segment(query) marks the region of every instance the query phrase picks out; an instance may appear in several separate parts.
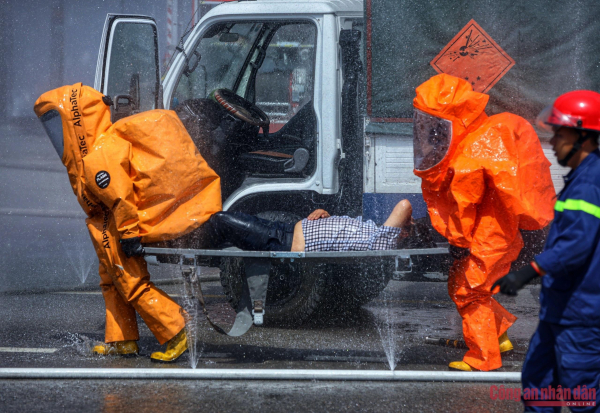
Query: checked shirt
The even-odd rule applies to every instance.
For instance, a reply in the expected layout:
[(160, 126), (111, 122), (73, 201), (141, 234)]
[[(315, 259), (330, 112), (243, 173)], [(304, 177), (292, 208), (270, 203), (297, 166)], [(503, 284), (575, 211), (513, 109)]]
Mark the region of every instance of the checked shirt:
[(315, 220), (302, 219), (302, 228), (305, 240), (305, 252), (328, 251), (355, 251), (396, 249), (398, 237), (402, 232), (402, 228), (383, 226), (379, 227), (371, 220), (363, 222), (362, 217), (352, 218), (345, 216), (334, 216)]

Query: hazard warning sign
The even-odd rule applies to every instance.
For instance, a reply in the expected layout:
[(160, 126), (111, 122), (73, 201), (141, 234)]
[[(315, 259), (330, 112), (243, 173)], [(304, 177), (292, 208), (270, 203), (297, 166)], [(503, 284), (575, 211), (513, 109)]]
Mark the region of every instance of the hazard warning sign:
[(474, 90), (480, 92), (487, 92), (514, 66), (515, 61), (472, 19), (448, 44), (430, 63), (438, 73), (444, 73), (465, 79), (470, 82)]

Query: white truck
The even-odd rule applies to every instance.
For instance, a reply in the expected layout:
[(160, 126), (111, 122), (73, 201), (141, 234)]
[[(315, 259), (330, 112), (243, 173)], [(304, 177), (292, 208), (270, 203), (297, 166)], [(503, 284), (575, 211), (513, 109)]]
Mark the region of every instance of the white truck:
[[(222, 179), (223, 209), (294, 222), (318, 207), (337, 215), (361, 216), (381, 224), (397, 201), (407, 197), (413, 205), (415, 218), (426, 227), (427, 214), (418, 179), (413, 175), (412, 103), (414, 88), (437, 72), (454, 70), (438, 62), (457, 46), (456, 56), (465, 58), (468, 73), (475, 73), (473, 87), (491, 94), (490, 111), (511, 110), (530, 119), (561, 90), (580, 87), (597, 88), (593, 61), (579, 58), (579, 80), (563, 80), (560, 86), (545, 87), (542, 72), (554, 80), (566, 70), (542, 66), (543, 54), (556, 58), (552, 45), (558, 35), (544, 27), (562, 14), (559, 9), (532, 21), (543, 1), (533, 0), (528, 6), (505, 0), (492, 3), (467, 2), (458, 8), (440, 0), (426, 6), (407, 1), (318, 0), (314, 1), (261, 0), (230, 2), (215, 7), (202, 18), (181, 42), (167, 71), (160, 77), (156, 22), (149, 16), (108, 15), (100, 48), (94, 88), (114, 98), (113, 119), (156, 108), (176, 110), (204, 157)], [(216, 265), (215, 257), (220, 259), (222, 285), (235, 308), (242, 292), (243, 258), (269, 256), (272, 262), (266, 300), (267, 320), (278, 322), (301, 322), (317, 310), (354, 308), (378, 295), (393, 275), (417, 280), (444, 279), (449, 260), (445, 240), (433, 231), (424, 231), (406, 250), (316, 254), (221, 252), (182, 252), (150, 250), (161, 261), (186, 259), (196, 265)], [(512, 60), (515, 68), (469, 43), (474, 30)], [(582, 47), (599, 31), (595, 21), (590, 32), (580, 35), (568, 27), (564, 40)], [(535, 246), (523, 251), (523, 258), (541, 247), (539, 234), (525, 234), (526, 242)], [(560, 166), (551, 166), (556, 188), (562, 186)], [(578, 58), (577, 48), (567, 52), (569, 58)], [(548, 144), (543, 141), (549, 159), (554, 160)], [(526, 34), (531, 44), (523, 43)]]

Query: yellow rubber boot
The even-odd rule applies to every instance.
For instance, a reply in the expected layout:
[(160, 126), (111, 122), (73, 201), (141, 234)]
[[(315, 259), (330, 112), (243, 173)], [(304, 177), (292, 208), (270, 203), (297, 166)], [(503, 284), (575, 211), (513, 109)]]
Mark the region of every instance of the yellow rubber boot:
[[(499, 343), (500, 353), (508, 352), (514, 349), (513, 345), (508, 337), (507, 332), (504, 332), (498, 339)], [(450, 362), (449, 366), (450, 368), (463, 371), (479, 371), (463, 361)]]
[(127, 340), (125, 341), (119, 341), (108, 343), (101, 344), (93, 347), (92, 352), (93, 354), (102, 355), (107, 355), (114, 356), (118, 355), (123, 356), (129, 356), (138, 355), (139, 349), (137, 343), (133, 340)]
[(167, 348), (165, 352), (156, 352), (151, 354), (151, 361), (156, 362), (168, 363), (176, 361), (188, 348), (187, 341), (187, 337), (184, 328), (175, 336), (167, 342)]
[(450, 368), (463, 371), (478, 371), (478, 370), (470, 366), (470, 365), (463, 361), (454, 361), (456, 362), (451, 362), (449, 365)]
[[(508, 352), (514, 349), (513, 345), (509, 339), (506, 332), (499, 337), (499, 343), (500, 353)], [(455, 362), (451, 362), (449, 365), (450, 368), (463, 371), (478, 371), (463, 361), (457, 361)]]
[(505, 332), (499, 337), (499, 341), (500, 353), (502, 353), (510, 351), (514, 349), (513, 345), (509, 339), (507, 335), (507, 332)]

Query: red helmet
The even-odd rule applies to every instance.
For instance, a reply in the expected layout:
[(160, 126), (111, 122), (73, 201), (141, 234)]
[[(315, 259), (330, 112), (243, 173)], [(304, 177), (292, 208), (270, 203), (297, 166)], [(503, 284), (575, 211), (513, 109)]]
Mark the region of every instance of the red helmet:
[(541, 128), (546, 130), (550, 130), (554, 127), (559, 127), (564, 126), (583, 130), (600, 131), (600, 93), (586, 90), (573, 91), (568, 92), (558, 97), (552, 105), (545, 108), (538, 116), (535, 123)]

